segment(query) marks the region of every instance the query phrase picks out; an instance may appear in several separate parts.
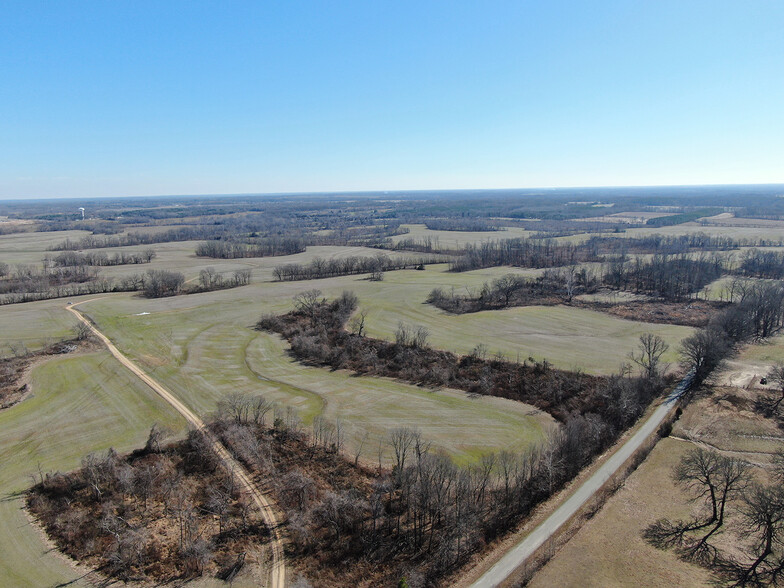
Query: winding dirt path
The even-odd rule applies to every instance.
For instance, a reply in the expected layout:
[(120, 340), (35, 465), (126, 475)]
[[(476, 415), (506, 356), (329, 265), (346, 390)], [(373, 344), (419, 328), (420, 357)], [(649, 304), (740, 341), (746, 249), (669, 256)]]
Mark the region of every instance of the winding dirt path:
[(82, 322), (89, 327), (92, 333), (100, 339), (115, 358), (181, 414), (192, 427), (204, 433), (216, 453), (228, 469), (232, 471), (246, 491), (253, 499), (260, 511), (263, 519), (270, 531), (272, 558), (272, 567), (270, 577), (270, 588), (284, 588), (286, 584), (286, 574), (282, 543), (278, 529), (278, 522), (272, 505), (254, 483), (249, 473), (229, 452), (199, 417), (160, 384), (119, 351), (109, 338), (102, 333), (82, 314), (74, 307), (96, 299), (89, 299), (65, 307)]

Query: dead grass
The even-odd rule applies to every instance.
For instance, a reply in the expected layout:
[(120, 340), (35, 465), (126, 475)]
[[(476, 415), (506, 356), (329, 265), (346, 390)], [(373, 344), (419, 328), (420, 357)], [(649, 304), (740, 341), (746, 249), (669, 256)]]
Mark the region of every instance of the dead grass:
[(687, 518), (692, 510), (687, 497), (664, 473), (671, 470), (688, 446), (672, 439), (665, 439), (659, 443), (644, 463), (629, 477), (624, 485), (605, 505), (555, 556), (533, 579), (529, 586), (540, 588), (556, 586), (579, 587), (642, 586), (668, 588), (672, 586), (710, 586), (709, 573), (698, 566), (681, 561), (674, 553), (656, 550), (642, 538), (642, 530), (662, 516)]
[[(761, 361), (760, 357), (776, 357), (784, 351), (780, 339), (771, 343), (747, 347), (727, 370), (714, 376), (715, 386), (695, 394), (674, 426), (671, 437), (661, 440), (644, 463), (629, 477), (624, 485), (605, 505), (551, 560), (533, 579), (531, 586), (541, 588), (547, 586), (709, 586), (715, 580), (706, 569), (680, 559), (671, 551), (658, 550), (643, 540), (642, 531), (659, 518), (686, 519), (699, 513), (699, 506), (689, 500), (689, 496), (671, 480), (671, 471), (683, 454), (694, 447), (711, 448), (729, 456), (738, 457), (753, 465), (753, 475), (765, 480), (772, 453), (782, 448), (784, 434), (775, 419), (768, 418), (756, 408), (756, 403), (769, 387), (759, 385), (756, 374), (747, 387), (723, 385), (741, 370), (752, 370), (757, 374), (766, 372), (772, 362)], [(714, 541), (717, 547), (742, 559), (743, 538), (736, 536), (731, 519), (724, 532)], [(753, 369), (747, 363), (754, 359)]]

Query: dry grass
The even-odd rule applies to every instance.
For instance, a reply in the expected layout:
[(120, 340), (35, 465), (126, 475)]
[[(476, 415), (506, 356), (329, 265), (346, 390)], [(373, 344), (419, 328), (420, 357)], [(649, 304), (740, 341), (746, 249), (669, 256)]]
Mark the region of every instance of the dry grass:
[(528, 237), (532, 232), (516, 227), (504, 227), (498, 231), (460, 231), (430, 230), (423, 224), (401, 225), (409, 229), (409, 233), (392, 237), (394, 244), (407, 239), (422, 240), (426, 238), (432, 239), (434, 244), (443, 249), (450, 250), (456, 250), (461, 249), (470, 244), (475, 245), (484, 242), (506, 239)]
[[(531, 586), (709, 586), (713, 579), (705, 569), (681, 560), (671, 551), (658, 550), (644, 541), (641, 535), (643, 529), (659, 518), (686, 519), (698, 513), (698, 506), (689, 501), (689, 496), (672, 482), (672, 468), (686, 451), (697, 446), (716, 449), (727, 455), (741, 458), (754, 466), (754, 474), (764, 480), (772, 453), (781, 449), (784, 436), (777, 422), (760, 414), (755, 408), (755, 401), (771, 387), (759, 385), (758, 380), (750, 379), (752, 385), (743, 387), (719, 385), (697, 394), (673, 428), (672, 437), (660, 441), (648, 458), (628, 479), (625, 484), (605, 505), (555, 556), (534, 578)], [(726, 370), (715, 375), (713, 381), (723, 384), (744, 370), (766, 373), (774, 358), (784, 357), (784, 340), (777, 338), (767, 344), (748, 346)], [(733, 533), (733, 524), (731, 519), (716, 541), (718, 547), (743, 557), (738, 551), (744, 542)]]
[(665, 439), (659, 443), (647, 459), (627, 480), (625, 484), (605, 505), (555, 556), (534, 578), (530, 586), (540, 588), (555, 586), (570, 587), (586, 587), (639, 586), (668, 588), (672, 586), (710, 586), (710, 576), (703, 568), (682, 561), (672, 552), (656, 550), (640, 536), (643, 529), (660, 517), (688, 517), (692, 510), (687, 496), (671, 482), (668, 473), (688, 446), (675, 440)]

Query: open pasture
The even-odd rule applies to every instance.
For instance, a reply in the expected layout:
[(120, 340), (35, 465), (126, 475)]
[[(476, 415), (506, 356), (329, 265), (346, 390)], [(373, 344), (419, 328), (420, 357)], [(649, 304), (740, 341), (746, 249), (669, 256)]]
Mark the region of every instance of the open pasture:
[(408, 239), (419, 241), (428, 238), (432, 239), (434, 246), (449, 250), (456, 250), (461, 249), (468, 245), (475, 245), (485, 242), (516, 238), (522, 238), (530, 236), (531, 232), (518, 227), (503, 227), (498, 231), (460, 231), (430, 230), (423, 224), (400, 225), (409, 229), (409, 233), (392, 237), (392, 241), (396, 243)]
[(48, 248), (57, 244), (68, 238), (74, 240), (80, 239), (91, 234), (89, 231), (72, 230), (66, 231), (15, 233), (0, 236), (0, 261), (10, 265), (21, 264), (39, 264), (47, 253), (52, 255), (56, 252), (46, 252)]
[(641, 227), (629, 228), (619, 233), (583, 233), (556, 238), (556, 240), (564, 242), (579, 243), (586, 241), (594, 236), (617, 237), (645, 237), (653, 235), (676, 236), (695, 234), (704, 234), (714, 237), (728, 237), (734, 239), (755, 242), (762, 239), (774, 242), (784, 241), (784, 227), (778, 227), (724, 226), (706, 225), (694, 222), (689, 222), (678, 225), (657, 227)]
[(773, 228), (784, 229), (784, 221), (773, 219), (742, 217), (740, 218), (736, 217), (731, 213), (723, 213), (716, 215), (699, 219), (699, 223), (706, 223), (711, 225), (722, 226), (745, 227), (768, 228)]
[(678, 225), (661, 227), (645, 227), (628, 229), (623, 235), (631, 237), (638, 236), (646, 236), (654, 234), (669, 235), (674, 236), (701, 233), (717, 237), (728, 237), (741, 240), (745, 239), (754, 240), (763, 239), (776, 241), (784, 240), (784, 227), (767, 227), (763, 228), (744, 226), (709, 226), (694, 222), (689, 222)]
[(179, 434), (185, 432), (185, 423), (178, 414), (122, 366), (105, 350), (93, 353), (53, 358), (33, 369), (31, 377), (31, 397), (0, 413), (0, 543), (3, 547), (3, 555), (0, 559), (0, 577), (4, 586), (52, 586), (75, 580), (79, 575), (64, 558), (50, 551), (38, 530), (30, 525), (23, 511), (23, 497), (18, 494), (31, 484), (32, 476), (39, 472), (67, 471), (78, 467), (84, 454), (113, 447), (119, 451), (128, 451), (143, 445), (151, 426), (156, 422)]
[(680, 560), (672, 551), (658, 550), (647, 543), (642, 536), (642, 530), (661, 517), (688, 519), (694, 505), (688, 501), (689, 496), (672, 482), (670, 472), (682, 454), (689, 448), (689, 444), (670, 439), (662, 439), (646, 460), (626, 481), (624, 485), (555, 555), (534, 577), (528, 585), (534, 588), (543, 588), (551, 586), (603, 588), (613, 586), (648, 586), (658, 588), (677, 586), (707, 587), (713, 585), (710, 574), (703, 567)]
[(450, 390), (433, 391), (382, 378), (356, 377), (347, 372), (304, 366), (286, 355), (287, 344), (277, 336), (252, 330), (250, 326), (258, 311), (251, 317), (221, 315), (217, 306), (210, 313), (201, 307), (141, 315), (111, 314), (116, 299), (103, 299), (87, 304), (83, 309), (118, 346), (202, 416), (214, 411), (218, 401), (231, 391), (259, 393), (283, 407), (293, 407), (307, 425), (320, 413), (332, 423), (339, 417), (344, 424), (350, 448), (356, 448), (367, 434), (366, 454), (375, 452), (379, 442), (391, 430), (400, 426), (419, 427), (434, 446), (451, 454), (459, 461), (470, 461), (490, 449), (522, 448), (541, 439), (543, 432), (553, 422), (549, 416), (526, 404), (490, 397), (472, 398), (462, 392)]
[(73, 315), (65, 310), (66, 300), (60, 299), (17, 304), (5, 305), (0, 306), (0, 356), (8, 355), (11, 351), (11, 346), (20, 347), (24, 346), (31, 351), (39, 349), (54, 341), (73, 336), (77, 321)]
[[(141, 245), (88, 249), (92, 253), (104, 253), (110, 257), (118, 253), (138, 253), (152, 248), (157, 256), (149, 263), (98, 267), (99, 276), (117, 278), (152, 270), (171, 270), (183, 273), (188, 281), (197, 279), (201, 270), (211, 267), (220, 272), (231, 272), (244, 269), (252, 269), (252, 280), (271, 281), (273, 267), (288, 263), (306, 264), (317, 258), (329, 259), (356, 256), (373, 257), (377, 256), (410, 257), (419, 255), (411, 252), (392, 252), (381, 249), (355, 246), (312, 246), (302, 253), (284, 256), (231, 259), (217, 259), (195, 256), (195, 250), (200, 241), (178, 241)], [(18, 264), (30, 264), (40, 266), (45, 257), (55, 257), (58, 253), (47, 249), (67, 238), (77, 240), (91, 233), (84, 231), (62, 231), (46, 233), (28, 233), (0, 235), (0, 260), (12, 266)]]
[[(493, 268), (456, 274), (447, 272), (447, 265), (435, 265), (421, 271), (411, 270), (387, 272), (383, 282), (370, 282), (363, 276), (347, 276), (318, 280), (279, 283), (259, 282), (237, 289), (158, 300), (148, 300), (130, 295), (119, 295), (93, 302), (83, 308), (103, 326), (109, 329), (119, 320), (143, 323), (150, 317), (132, 315), (144, 312), (173, 316), (170, 331), (177, 338), (184, 321), (205, 325), (231, 324), (239, 328), (249, 328), (264, 313), (282, 314), (292, 308), (292, 296), (317, 287), (328, 297), (338, 296), (344, 290), (354, 291), (360, 299), (360, 308), (368, 311), (367, 326), (369, 335), (392, 340), (399, 323), (428, 328), (431, 346), (463, 354), (470, 353), (477, 344), (484, 344), (490, 353), (501, 352), (509, 359), (546, 359), (555, 366), (598, 374), (615, 372), (636, 344), (640, 333), (651, 332), (661, 335), (672, 346), (664, 361), (675, 361), (677, 344), (692, 331), (688, 327), (627, 321), (603, 313), (565, 306), (513, 308), (461, 315), (450, 315), (424, 302), (434, 287), (454, 288), (460, 293), (510, 272), (536, 276), (537, 270), (511, 270), (507, 268)], [(145, 348), (149, 344), (140, 333), (134, 344), (129, 324), (108, 333), (127, 351), (142, 355), (140, 350), (128, 346)], [(169, 349), (178, 349), (176, 340)]]

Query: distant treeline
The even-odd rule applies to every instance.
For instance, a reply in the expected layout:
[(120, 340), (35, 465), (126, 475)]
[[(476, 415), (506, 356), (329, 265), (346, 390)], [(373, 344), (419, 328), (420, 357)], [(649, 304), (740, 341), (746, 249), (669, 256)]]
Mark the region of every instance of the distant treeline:
[[(548, 239), (509, 239), (466, 246), (461, 256), (452, 261), (450, 271), (462, 271), (508, 265), (512, 266), (538, 268), (572, 265), (577, 263), (606, 261), (609, 256), (615, 257), (631, 253), (669, 255), (700, 251), (724, 251), (753, 246), (765, 247), (781, 245), (781, 241), (758, 239), (735, 239), (698, 233), (693, 235), (670, 236), (655, 235), (629, 238), (605, 236), (594, 236), (580, 243), (572, 243)], [(437, 247), (423, 247), (423, 251), (437, 251)]]
[(268, 238), (258, 239), (247, 242), (243, 242), (232, 240), (214, 240), (201, 243), (197, 246), (195, 252), (197, 256), (224, 259), (229, 259), (289, 255), (304, 252), (306, 248), (305, 240), (301, 238), (283, 238), (272, 237)]
[(774, 251), (761, 251), (756, 249), (752, 249), (744, 252), (740, 260), (739, 266), (736, 272), (742, 276), (771, 279), (780, 279), (784, 278), (784, 252)]
[(18, 266), (12, 274), (4, 274), (8, 266), (0, 263), (0, 305), (11, 304), (100, 293), (138, 291), (145, 297), (154, 298), (198, 293), (247, 285), (251, 278), (250, 270), (246, 269), (223, 273), (216, 272), (214, 268), (208, 268), (200, 272), (198, 284), (186, 285), (184, 274), (166, 270), (150, 270), (143, 274), (136, 274), (125, 276), (119, 279), (100, 277), (96, 268), (84, 265), (70, 267), (38, 269), (32, 266)]
[(276, 281), (291, 281), (316, 279), (355, 274), (372, 273), (405, 269), (423, 269), (425, 264), (439, 263), (444, 262), (442, 258), (433, 256), (427, 257), (395, 257), (380, 255), (375, 257), (353, 256), (343, 258), (325, 259), (317, 258), (308, 264), (287, 264), (274, 267), (273, 274)]
[(723, 208), (705, 208), (698, 210), (667, 216), (651, 218), (646, 222), (646, 226), (653, 227), (673, 226), (687, 222), (693, 222), (700, 218), (717, 215), (725, 211)]
[(684, 254), (674, 256), (655, 255), (649, 262), (638, 256), (627, 262), (623, 256), (609, 262), (602, 277), (603, 284), (613, 289), (646, 294), (670, 301), (686, 299), (723, 275), (725, 269), (723, 260), (717, 255), (709, 256), (705, 255), (697, 259), (693, 259)]
[(673, 236), (656, 234), (645, 236), (625, 237), (603, 236), (592, 236), (584, 242), (586, 247), (594, 249), (603, 254), (614, 253), (664, 254), (671, 254), (684, 253), (692, 251), (723, 251), (752, 246), (772, 246), (782, 244), (781, 241), (750, 239), (736, 239), (728, 237), (708, 235), (704, 233), (694, 233), (690, 234)]
[(429, 219), (425, 221), (425, 226), (430, 230), (453, 231), (475, 232), (496, 231), (500, 230), (499, 226), (490, 222), (489, 220), (477, 218), (459, 218)]
[(195, 240), (213, 239), (223, 234), (226, 229), (212, 226), (183, 226), (160, 232), (148, 233), (133, 232), (125, 234), (101, 236), (89, 235), (77, 240), (66, 239), (50, 248), (51, 251), (73, 251), (87, 249), (104, 248), (153, 244), (158, 243)]
[(514, 266), (536, 268), (558, 267), (592, 261), (600, 261), (597, 250), (588, 246), (569, 243), (562, 243), (552, 240), (509, 239), (507, 240), (490, 242), (466, 246), (463, 255), (450, 263), (450, 271), (459, 272), (483, 268), (507, 265)]
[(486, 283), (477, 291), (464, 294), (454, 289), (448, 290), (438, 287), (431, 291), (426, 301), (448, 312), (459, 314), (484, 310), (508, 308), (512, 306), (549, 305), (570, 303), (575, 296), (595, 292), (600, 284), (593, 272), (583, 268), (567, 267), (569, 268), (548, 269), (540, 276), (533, 279), (511, 273)]
[(157, 256), (153, 249), (148, 249), (139, 253), (119, 252), (114, 254), (110, 257), (107, 253), (101, 252), (97, 252), (79, 253), (71, 251), (66, 251), (58, 255), (51, 259), (55, 266), (60, 267), (91, 266), (111, 266), (131, 264), (139, 264), (148, 263)]
[[(565, 229), (563, 232), (538, 232), (527, 238), (498, 239), (477, 245), (470, 245), (461, 250), (466, 255), (477, 256), (477, 249), (484, 247), (481, 257), (488, 263), (508, 265), (500, 262), (508, 258), (506, 254), (493, 252), (493, 249), (508, 250), (522, 248), (521, 242), (526, 242), (540, 251), (555, 251), (554, 247), (583, 248), (593, 256), (624, 253), (663, 253), (672, 254), (700, 250), (705, 251), (730, 250), (742, 247), (771, 247), (784, 245), (784, 239), (734, 238), (697, 233), (674, 236), (656, 234), (647, 236), (621, 237), (606, 235), (594, 235), (578, 243), (567, 243), (560, 241), (554, 241), (544, 246), (540, 242), (574, 233)], [(448, 249), (442, 245), (437, 237), (426, 237), (402, 239), (395, 244), (388, 243), (385, 247), (394, 250), (404, 250), (428, 253), (456, 253), (454, 248)], [(532, 259), (541, 259), (538, 255)]]

